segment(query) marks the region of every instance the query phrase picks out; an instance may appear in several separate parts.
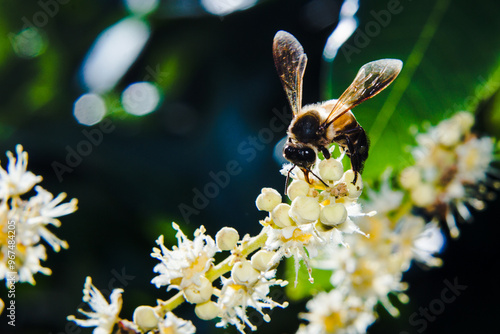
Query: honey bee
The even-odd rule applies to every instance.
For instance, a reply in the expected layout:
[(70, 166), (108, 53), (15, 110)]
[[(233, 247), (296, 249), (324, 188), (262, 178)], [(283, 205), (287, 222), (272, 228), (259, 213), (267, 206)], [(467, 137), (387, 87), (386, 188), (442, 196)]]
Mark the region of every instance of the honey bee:
[(352, 169), (355, 173), (353, 184), (357, 181), (358, 173), (362, 172), (365, 161), (368, 157), (369, 141), (365, 131), (359, 124), (351, 111), (357, 105), (379, 93), (395, 79), (402, 69), (402, 61), (395, 59), (382, 59), (365, 64), (361, 67), (352, 83), (337, 100), (331, 100), (316, 104), (302, 106), (302, 88), (303, 78), (307, 62), (307, 58), (302, 46), (294, 36), (284, 31), (278, 31), (274, 37), (273, 46), (273, 56), (276, 68), (291, 107), (293, 118), (287, 132), (288, 138), (283, 151), (283, 156), (293, 164), (292, 170), (296, 165), (303, 171), (307, 182), (311, 183), (309, 177), (310, 172), (327, 187), (328, 185), (310, 170), (315, 161), (318, 151), (322, 152), (325, 158), (329, 159), (331, 155), (327, 147), (332, 143), (338, 144), (350, 158)]

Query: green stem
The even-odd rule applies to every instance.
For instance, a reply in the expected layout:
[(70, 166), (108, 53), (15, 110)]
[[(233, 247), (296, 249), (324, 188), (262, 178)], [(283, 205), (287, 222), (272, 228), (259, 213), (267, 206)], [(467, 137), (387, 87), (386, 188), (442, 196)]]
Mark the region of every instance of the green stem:
[[(217, 265), (209, 269), (206, 273), (206, 277), (212, 282), (231, 270), (232, 266), (232, 262), (236, 257), (241, 258), (246, 258), (250, 254), (264, 246), (267, 239), (267, 234), (262, 232), (260, 234), (253, 238), (247, 243), (242, 245), (239, 255), (231, 255)], [(178, 292), (178, 293), (166, 301), (158, 300), (158, 304), (155, 308), (156, 312), (163, 315), (167, 312), (174, 309), (185, 301), (182, 290)]]
[(414, 205), (410, 199), (409, 194), (408, 194), (403, 198), (403, 202), (391, 216), (390, 219), (393, 225), (397, 224), (399, 220), (410, 212)]
[(155, 307), (155, 311), (163, 316), (169, 311), (171, 311), (184, 302), (185, 300), (184, 296), (182, 291), (179, 291), (178, 293), (166, 301), (159, 300), (157, 301), (158, 305)]
[[(233, 254), (217, 265), (208, 270), (205, 276), (212, 282), (223, 275), (231, 270), (232, 266), (231, 262), (233, 261), (236, 256)], [(244, 244), (241, 251), (238, 255), (238, 257), (244, 258), (256, 250), (263, 247), (267, 239), (267, 234), (262, 232), (260, 234), (253, 238), (245, 245)]]
[(421, 62), (427, 48), (435, 34), (442, 18), (449, 4), (450, 0), (441, 0), (437, 1), (414, 46), (407, 60), (403, 71), (397, 80), (395, 81), (394, 86), (373, 123), (369, 131), (371, 145), (373, 148), (384, 131), (402, 96), (406, 90), (417, 68)]
[(479, 89), (479, 90), (476, 94), (476, 98), (468, 105), (464, 108), (469, 111), (477, 111), (479, 104), (483, 101), (490, 99), (493, 95), (497, 93), (500, 88), (500, 57), (499, 57), (496, 65), (491, 76), (488, 79)]

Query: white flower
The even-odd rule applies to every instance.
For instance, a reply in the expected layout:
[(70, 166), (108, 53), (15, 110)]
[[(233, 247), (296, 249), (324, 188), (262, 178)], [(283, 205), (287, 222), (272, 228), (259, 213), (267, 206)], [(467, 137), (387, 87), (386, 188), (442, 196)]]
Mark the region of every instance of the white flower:
[(476, 184), (486, 179), (486, 173), (490, 168), (490, 163), (492, 162), (494, 153), (494, 143), (492, 138), (488, 137), (481, 138), (473, 138), (456, 148), (457, 156), (457, 166), (458, 168), (456, 177), (464, 183)]
[(87, 277), (84, 287), (83, 293), (84, 291), (83, 301), (89, 304), (91, 311), (78, 310), (79, 312), (88, 317), (88, 319), (77, 319), (75, 316), (71, 315), (67, 317), (67, 321), (73, 321), (78, 325), (82, 327), (96, 327), (93, 332), (95, 334), (109, 334), (113, 331), (114, 324), (121, 320), (118, 316), (121, 310), (123, 289), (113, 289), (110, 298), (111, 303), (108, 303), (107, 301), (100, 291), (93, 285), (90, 277)]
[(171, 251), (164, 244), (163, 235), (158, 238), (157, 243), (160, 248), (153, 248), (152, 256), (161, 262), (154, 267), (154, 272), (160, 273), (150, 281), (158, 287), (168, 285), (168, 290), (175, 288), (179, 290), (184, 290), (193, 284), (197, 286), (202, 286), (202, 278), (212, 265), (214, 260), (213, 257), (218, 250), (214, 240), (209, 236), (204, 234), (206, 229), (202, 226), (193, 233), (195, 237), (193, 241), (189, 240), (180, 229), (178, 225), (174, 223), (172, 225), (177, 232), (176, 236), (178, 241), (178, 246), (173, 246)]
[(22, 145), (17, 145), (16, 148), (17, 158), (9, 151), (6, 153), (9, 160), (8, 164), (7, 171), (0, 166), (0, 198), (5, 200), (13, 196), (24, 194), (32, 189), (35, 184), (41, 182), (42, 178), (41, 176), (37, 176), (31, 172), (27, 171), (28, 153), (24, 151)]
[(426, 224), (423, 231), (414, 239), (413, 255), (414, 259), (429, 266), (439, 266), (442, 264), (442, 260), (434, 257), (435, 254), (439, 254), (444, 247), (446, 241), (442, 231), (436, 222), (432, 222)]
[(272, 263), (277, 263), (284, 257), (294, 257), (296, 275), (295, 286), (297, 283), (298, 272), (301, 259), (306, 264), (311, 282), (313, 281), (312, 276), (312, 270), (309, 261), (309, 256), (306, 249), (316, 254), (317, 246), (322, 244), (322, 240), (316, 232), (315, 232), (312, 224), (306, 224), (306, 225), (286, 227), (287, 228), (278, 229), (268, 228), (266, 231), (268, 238), (266, 242), (266, 249), (271, 250), (276, 250), (275, 254), (271, 260)]
[(379, 300), (392, 316), (397, 316), (399, 312), (391, 303), (387, 295), (394, 292), (401, 292), (406, 289), (406, 285), (401, 282), (402, 274), (400, 266), (392, 265), (393, 260), (389, 257), (385, 258), (378, 256), (356, 258), (355, 256), (351, 255), (345, 264), (344, 269), (340, 268), (333, 273), (331, 281), (334, 286), (349, 291), (349, 295), (358, 297), (365, 301), (369, 302), (373, 300)]
[(301, 325), (296, 334), (325, 334), (329, 333), (346, 334), (350, 334), (365, 333), (368, 327), (375, 321), (376, 317), (374, 310), (374, 301), (366, 302), (357, 297), (348, 295), (345, 290), (335, 289), (328, 292), (321, 292), (306, 303), (308, 312), (300, 314), (303, 319), (308, 321), (308, 325)]
[(393, 239), (393, 252), (401, 257), (401, 270), (406, 271), (410, 266), (410, 262), (414, 259), (428, 266), (440, 266), (442, 263), (441, 259), (435, 257), (432, 255), (439, 253), (444, 246), (445, 240), (441, 231), (436, 223), (425, 223), (424, 218), (408, 215), (401, 218), (396, 227)]
[(35, 284), (34, 275), (39, 272), (45, 275), (51, 275), (52, 272), (50, 268), (48, 268), (41, 266), (40, 261), (45, 261), (47, 257), (45, 247), (42, 245), (36, 245), (38, 246), (28, 247), (22, 256), (22, 258), (19, 262), (23, 264), (18, 268), (19, 282), (28, 282), (33, 285)]
[(67, 195), (65, 193), (61, 193), (54, 199), (51, 193), (39, 186), (36, 186), (37, 195), (31, 197), (27, 202), (19, 199), (14, 203), (17, 208), (12, 218), (19, 223), (17, 233), (20, 242), (26, 245), (35, 244), (39, 242), (41, 237), (57, 252), (62, 248), (68, 248), (67, 242), (59, 239), (52, 232), (47, 229), (48, 224), (56, 227), (60, 227), (61, 223), (57, 218), (71, 213), (77, 210), (77, 205), (78, 201), (74, 199), (67, 203), (61, 203)]
[(251, 323), (247, 314), (247, 308), (252, 307), (263, 316), (264, 321), (269, 322), (271, 317), (263, 312), (264, 307), (270, 309), (277, 307), (284, 308), (288, 306), (287, 302), (280, 304), (269, 297), (270, 286), (277, 285), (284, 286), (288, 283), (286, 281), (274, 279), (275, 271), (274, 269), (263, 274), (259, 275), (257, 280), (251, 280), (245, 284), (239, 280), (237, 284), (233, 278), (228, 279), (221, 276), (222, 284), (223, 284), (217, 304), (220, 310), (219, 318), (221, 318), (220, 322), (215, 325), (218, 327), (225, 327), (229, 324), (233, 325), (243, 334), (245, 334), (244, 327), (248, 326), (253, 332), (258, 328)]
[(372, 210), (376, 211), (379, 215), (387, 213), (396, 209), (401, 205), (404, 196), (404, 192), (395, 190), (391, 186), (390, 181), (392, 170), (388, 168), (382, 175), (381, 180), (380, 189), (376, 191), (373, 189), (367, 189), (367, 192), (369, 200), (365, 201), (364, 204), (365, 209), (370, 211)]
[[(300, 261), (304, 261), (309, 274), (309, 280), (313, 283), (312, 272), (309, 260), (315, 257), (322, 250), (339, 244), (347, 246), (343, 236), (355, 233), (365, 235), (354, 222), (353, 218), (368, 215), (373, 215), (375, 212), (363, 213), (357, 199), (361, 194), (363, 187), (362, 179), (359, 174), (355, 185), (352, 183), (354, 179), (354, 173), (351, 169), (344, 172), (341, 161), (345, 154), (342, 154), (339, 158), (335, 159), (322, 160), (318, 159), (312, 173), (321, 176), (327, 187), (315, 177), (310, 176), (311, 185), (307, 182), (302, 170), (289, 164), (284, 164), (281, 174), (292, 177), (292, 182), (287, 188), (287, 193), (292, 205), (284, 203), (277, 204), (278, 196), (273, 196), (272, 204), (264, 208), (271, 213), (262, 223), (268, 236), (265, 248), (276, 253), (272, 261), (277, 264), (282, 257), (294, 257), (296, 276), (295, 284), (297, 284), (298, 272)], [(266, 187), (259, 196), (259, 203), (263, 202), (264, 194), (277, 194)]]
[[(66, 203), (62, 203), (67, 194), (61, 193), (55, 198), (51, 193), (39, 186), (34, 186), (37, 194), (28, 199), (21, 198), (25, 193), (31, 190), (36, 183), (40, 182), (42, 178), (27, 171), (27, 153), (23, 151), (22, 146), (16, 146), (17, 158), (10, 152), (7, 153), (9, 160), (7, 171), (0, 167), (0, 241), (0, 279), (5, 278), (6, 273), (16, 271), (19, 281), (35, 284), (34, 275), (39, 272), (46, 275), (51, 275), (51, 270), (40, 265), (40, 261), (47, 260), (46, 247), (41, 241), (45, 241), (57, 252), (62, 248), (68, 248), (67, 242), (58, 238), (49, 229), (49, 225), (59, 227), (62, 223), (56, 218), (72, 213), (77, 210), (77, 200), (73, 199)], [(7, 266), (9, 251), (13, 252), (15, 247), (15, 268), (10, 264), (7, 271)], [(11, 245), (7, 241), (15, 236), (15, 246)]]
[(493, 184), (488, 174), (495, 171), (490, 165), (494, 158), (494, 140), (488, 137), (479, 138), (470, 131), (474, 121), (473, 115), (461, 111), (451, 118), (440, 123), (436, 126), (417, 136), (418, 145), (412, 152), (415, 159), (415, 165), (407, 168), (401, 175), (401, 185), (410, 192), (410, 196), (415, 205), (422, 208), (432, 216), (446, 222), (452, 237), (458, 237), (459, 231), (456, 223), (455, 214), (467, 221), (471, 218), (469, 206), (479, 210), (485, 207), (483, 199), (488, 195), (484, 193), (485, 185)]
[(164, 319), (160, 322), (158, 326), (159, 330), (159, 334), (194, 334), (197, 330), (191, 321), (185, 320), (177, 317), (171, 312), (167, 312)]

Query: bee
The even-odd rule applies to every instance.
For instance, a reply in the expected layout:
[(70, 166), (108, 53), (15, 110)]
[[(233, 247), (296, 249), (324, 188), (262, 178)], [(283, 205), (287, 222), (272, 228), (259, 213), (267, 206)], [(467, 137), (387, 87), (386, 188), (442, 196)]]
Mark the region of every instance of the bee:
[(283, 151), (283, 156), (294, 165), (287, 175), (287, 184), (289, 174), (293, 168), (298, 167), (303, 171), (307, 182), (310, 183), (309, 172), (328, 187), (328, 185), (310, 170), (315, 162), (318, 152), (322, 152), (323, 156), (328, 160), (331, 156), (328, 146), (332, 143), (336, 143), (345, 151), (351, 162), (351, 167), (354, 172), (353, 184), (357, 182), (358, 173), (362, 172), (364, 164), (368, 157), (369, 140), (365, 131), (357, 121), (351, 109), (385, 89), (398, 75), (402, 68), (402, 61), (395, 59), (382, 59), (365, 64), (361, 67), (352, 83), (337, 100), (331, 100), (320, 103), (302, 106), (302, 90), (303, 78), (307, 62), (307, 58), (302, 46), (294, 36), (284, 31), (278, 31), (274, 37), (273, 46), (273, 56), (275, 65), (288, 99), (293, 114), (293, 118), (287, 132), (288, 138)]

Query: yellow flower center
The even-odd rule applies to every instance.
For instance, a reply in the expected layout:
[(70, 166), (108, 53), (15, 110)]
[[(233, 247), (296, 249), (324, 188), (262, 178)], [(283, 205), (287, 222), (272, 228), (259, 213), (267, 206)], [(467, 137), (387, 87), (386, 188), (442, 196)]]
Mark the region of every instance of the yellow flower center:
[(326, 333), (333, 333), (337, 331), (337, 329), (340, 329), (344, 327), (344, 323), (343, 323), (341, 314), (338, 312), (334, 312), (324, 318), (324, 322), (325, 330)]
[(368, 290), (372, 288), (373, 284), (373, 280), (375, 276), (375, 271), (368, 261), (360, 260), (357, 268), (352, 274), (352, 280), (354, 289), (359, 290), (357, 291), (363, 292)]
[(282, 236), (281, 238), (283, 242), (294, 241), (301, 242), (299, 243), (306, 244), (311, 239), (312, 235), (313, 234), (308, 233), (304, 233), (300, 228), (296, 228), (293, 233), (291, 238), (285, 238)]

